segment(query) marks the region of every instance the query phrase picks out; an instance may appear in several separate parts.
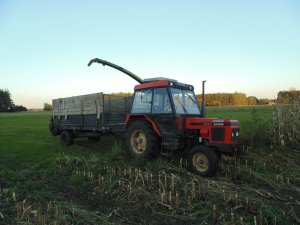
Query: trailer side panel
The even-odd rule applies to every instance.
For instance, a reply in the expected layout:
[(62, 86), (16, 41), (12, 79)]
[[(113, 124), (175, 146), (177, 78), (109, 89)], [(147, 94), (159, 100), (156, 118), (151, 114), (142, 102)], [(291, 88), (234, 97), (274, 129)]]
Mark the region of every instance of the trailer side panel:
[(125, 119), (130, 110), (132, 102), (132, 96), (124, 97), (113, 95), (109, 95), (101, 93), (98, 93), (78, 96), (55, 99), (52, 102), (53, 106), (52, 117), (50, 125), (50, 129), (53, 134), (56, 135), (60, 134), (63, 130), (71, 130), (75, 136), (100, 136), (103, 134), (108, 132), (113, 133), (121, 133), (124, 131)]

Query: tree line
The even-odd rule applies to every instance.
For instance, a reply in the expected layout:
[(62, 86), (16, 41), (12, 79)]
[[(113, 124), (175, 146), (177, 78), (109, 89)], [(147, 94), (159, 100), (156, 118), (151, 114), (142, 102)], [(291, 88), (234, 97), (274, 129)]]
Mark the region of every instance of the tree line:
[[(205, 104), (208, 106), (220, 106), (241, 105), (264, 105), (271, 104), (275, 101), (267, 98), (259, 99), (254, 96), (248, 96), (244, 93), (238, 92), (234, 92), (236, 93), (219, 93), (205, 94)], [(195, 96), (200, 105), (202, 104), (202, 96), (203, 95), (199, 94)]]
[(11, 100), (11, 95), (9, 91), (10, 90), (4, 89), (6, 90), (0, 89), (0, 112), (12, 112), (27, 111), (26, 107), (25, 107), (21, 105), (15, 105), (12, 99)]

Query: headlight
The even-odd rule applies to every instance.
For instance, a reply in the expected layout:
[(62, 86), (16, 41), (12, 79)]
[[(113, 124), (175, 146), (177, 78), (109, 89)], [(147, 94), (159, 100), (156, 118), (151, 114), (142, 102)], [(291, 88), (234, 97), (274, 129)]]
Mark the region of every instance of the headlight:
[(239, 135), (239, 131), (237, 130), (233, 130), (232, 133), (232, 137), (238, 137)]

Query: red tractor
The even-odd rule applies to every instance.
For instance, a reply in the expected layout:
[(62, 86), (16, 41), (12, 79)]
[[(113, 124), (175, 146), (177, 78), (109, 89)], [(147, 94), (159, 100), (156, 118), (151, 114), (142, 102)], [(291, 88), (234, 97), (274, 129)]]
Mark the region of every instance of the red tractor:
[(212, 118), (205, 118), (204, 97), (204, 80), (202, 84), (202, 103), (201, 110), (198, 104), (194, 92), (194, 87), (188, 84), (184, 84), (172, 79), (162, 78), (142, 79), (125, 69), (109, 62), (97, 58), (90, 61), (88, 66), (95, 62), (112, 67), (128, 75), (140, 83), (134, 87), (134, 93), (131, 111), (127, 115), (125, 123), (126, 140), (129, 155), (136, 158), (146, 158), (155, 157), (159, 154), (171, 154), (176, 151), (181, 151), (186, 153), (188, 164), (190, 169), (197, 174), (203, 176), (212, 176), (216, 173), (221, 155), (232, 156), (239, 152), (239, 139), (240, 125), (237, 120)]

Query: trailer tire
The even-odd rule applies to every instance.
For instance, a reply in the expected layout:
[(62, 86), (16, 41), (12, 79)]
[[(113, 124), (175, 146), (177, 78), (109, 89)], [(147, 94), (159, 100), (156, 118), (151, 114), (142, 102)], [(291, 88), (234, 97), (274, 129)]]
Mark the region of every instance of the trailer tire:
[(214, 176), (217, 171), (219, 162), (219, 160), (218, 156), (214, 150), (206, 146), (196, 146), (191, 149), (191, 150), (188, 155), (188, 164), (191, 171), (201, 176), (206, 177), (210, 177)]
[(131, 123), (127, 130), (126, 141), (127, 147), (127, 151), (129, 156), (135, 158), (153, 158), (157, 156), (159, 151), (159, 140), (157, 135), (154, 131), (150, 125), (150, 124), (145, 121), (142, 121), (138, 120)]
[(73, 144), (73, 138), (74, 140), (73, 134), (69, 131), (65, 130), (61, 132), (60, 138), (61, 144), (64, 146), (69, 146)]

